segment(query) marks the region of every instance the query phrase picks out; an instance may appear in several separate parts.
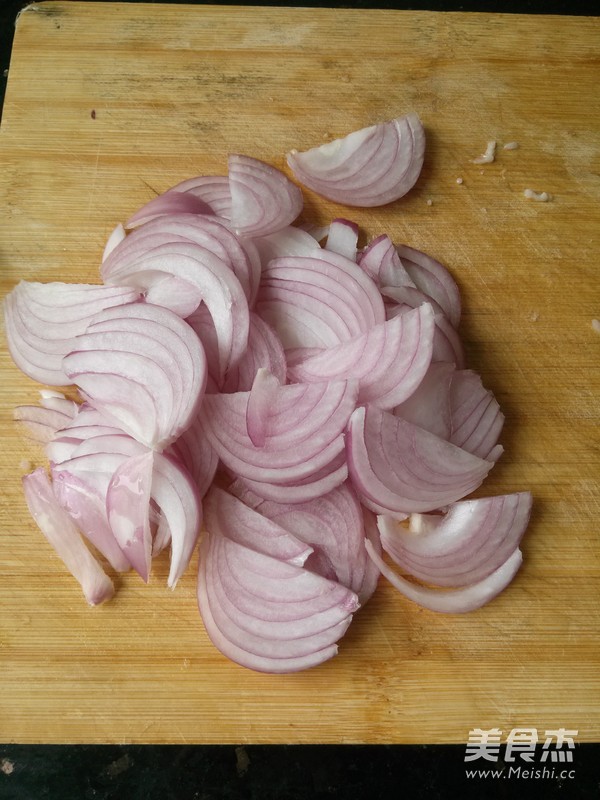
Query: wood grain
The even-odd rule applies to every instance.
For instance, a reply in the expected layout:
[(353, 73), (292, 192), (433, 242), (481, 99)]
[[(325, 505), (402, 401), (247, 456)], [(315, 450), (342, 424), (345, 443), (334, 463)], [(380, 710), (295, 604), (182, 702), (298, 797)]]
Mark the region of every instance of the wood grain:
[[(305, 674), (277, 677), (251, 673), (222, 658), (207, 639), (195, 606), (195, 563), (173, 593), (166, 589), (167, 560), (159, 559), (147, 588), (132, 574), (119, 579), (116, 599), (92, 610), (28, 517), (20, 489), (23, 459), (42, 464), (41, 453), (25, 442), (10, 420), (13, 406), (35, 400), (37, 386), (16, 371), (4, 347), (0, 353), (2, 430), (0, 532), (0, 740), (15, 742), (208, 742), (297, 743), (465, 742), (470, 728), (563, 727), (579, 730), (578, 742), (600, 740), (598, 622), (599, 336), (590, 323), (600, 316), (598, 281), (600, 170), (599, 23), (598, 19), (438, 13), (50, 2), (31, 6), (19, 16), (0, 138), (0, 262), (3, 294), (20, 279), (97, 282), (102, 245), (113, 226), (156, 193), (195, 173), (223, 173), (229, 151), (245, 152), (283, 167), (284, 153), (414, 109), (421, 115), (429, 135), (426, 163), (418, 185), (405, 199), (380, 210), (351, 211), (367, 236), (389, 231), (395, 239), (425, 249), (450, 266), (462, 289), (468, 360), (496, 394), (506, 414), (503, 457), (480, 492), (489, 494), (528, 489), (535, 495), (534, 515), (524, 543), (524, 565), (511, 587), (487, 608), (465, 616), (434, 615), (406, 602), (382, 581), (374, 600), (357, 616), (335, 659)], [(307, 193), (306, 218), (319, 222), (351, 212)], [(471, 163), (491, 138), (500, 142), (495, 163), (480, 167)], [(525, 188), (551, 193), (548, 204), (525, 200)], [(517, 151), (501, 148), (508, 141), (519, 141)]]

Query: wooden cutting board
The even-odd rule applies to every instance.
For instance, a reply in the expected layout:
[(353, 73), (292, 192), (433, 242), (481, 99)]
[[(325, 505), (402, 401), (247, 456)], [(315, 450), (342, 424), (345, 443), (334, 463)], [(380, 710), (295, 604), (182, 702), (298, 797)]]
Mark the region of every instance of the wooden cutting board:
[[(510, 588), (490, 605), (466, 616), (435, 615), (402, 599), (383, 579), (374, 599), (357, 615), (335, 659), (309, 672), (279, 677), (253, 673), (226, 660), (210, 645), (195, 607), (195, 562), (173, 593), (166, 588), (167, 556), (156, 563), (149, 587), (132, 574), (117, 579), (118, 595), (103, 607), (91, 609), (27, 515), (19, 484), (25, 461), (44, 463), (39, 450), (24, 441), (11, 420), (14, 405), (36, 401), (38, 387), (16, 370), (3, 347), (1, 355), (2, 424), (0, 550), (0, 742), (375, 743), (466, 742), (470, 728), (576, 729), (578, 742), (600, 740), (598, 618), (599, 336), (591, 322), (600, 316), (598, 272), (600, 173), (599, 19), (473, 14), (49, 2), (29, 6), (18, 19), (0, 139), (0, 256), (3, 294), (20, 279), (97, 282), (102, 247), (111, 228), (157, 192), (198, 173), (224, 173), (229, 151), (246, 152), (284, 168), (284, 154), (415, 109), (421, 115), (429, 136), (426, 163), (417, 186), (405, 199), (379, 210), (347, 210), (306, 193), (306, 218), (321, 223), (343, 214), (358, 221), (366, 239), (384, 231), (447, 262), (461, 287), (469, 365), (480, 371), (505, 411), (504, 456), (478, 494), (532, 490), (536, 504), (524, 545), (524, 565)], [(498, 141), (496, 162), (482, 166), (471, 163), (493, 138)], [(525, 199), (526, 188), (553, 195), (547, 204)]]

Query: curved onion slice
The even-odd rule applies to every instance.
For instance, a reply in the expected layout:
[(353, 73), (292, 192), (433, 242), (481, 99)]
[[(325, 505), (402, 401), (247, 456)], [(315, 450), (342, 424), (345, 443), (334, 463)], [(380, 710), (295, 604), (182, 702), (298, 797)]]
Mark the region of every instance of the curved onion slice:
[(431, 361), (435, 325), (432, 307), (427, 304), (374, 327), (366, 333), (349, 341), (323, 351), (291, 367), (287, 372), (290, 381), (310, 383), (317, 381), (355, 378), (359, 381), (358, 403), (372, 403), (381, 408), (390, 409), (407, 399), (421, 383)]
[(301, 183), (330, 200), (352, 206), (374, 207), (384, 205), (400, 198), (412, 188), (418, 179), (424, 161), (425, 135), (421, 122), (416, 114), (412, 113), (403, 117), (356, 131), (348, 135), (302, 153), (293, 150), (287, 157), (288, 164)]
[(436, 326), (434, 335), (432, 361), (437, 362), (446, 362), (454, 364), (458, 370), (465, 368), (466, 358), (463, 343), (458, 333), (443, 312), (436, 312), (437, 304), (418, 290), (407, 287), (397, 290), (390, 287), (383, 287), (382, 293), (389, 297), (402, 295), (407, 300), (394, 304), (386, 304), (386, 318), (391, 319), (398, 315), (406, 313), (412, 308), (418, 307), (426, 302), (433, 306)]
[[(118, 282), (119, 276), (131, 270), (132, 266), (142, 261), (158, 247), (169, 245), (176, 247), (177, 243), (191, 243), (207, 250), (219, 258), (223, 264), (230, 268), (238, 279), (249, 302), (253, 302), (258, 288), (261, 267), (259, 255), (255, 251), (251, 242), (241, 243), (226, 221), (212, 216), (183, 213), (172, 213), (147, 222), (127, 237), (110, 255), (102, 264), (103, 279)], [(202, 255), (202, 251), (197, 251), (198, 256)]]
[(118, 223), (109, 236), (104, 247), (102, 258), (103, 263), (117, 245), (126, 238), (126, 232), (124, 226), (120, 223)]
[(337, 218), (332, 221), (329, 227), (325, 248), (329, 251), (337, 253), (353, 261), (356, 261), (359, 230), (357, 223), (341, 218)]
[(27, 375), (37, 381), (49, 385), (67, 385), (71, 382), (63, 369), (63, 357), (72, 349), (73, 339), (85, 331), (91, 317), (105, 309), (133, 302), (139, 298), (139, 292), (131, 287), (99, 286), (80, 284), (51, 283), (45, 284), (22, 281), (5, 297), (4, 310), (8, 348), (15, 364)]
[[(416, 288), (415, 284), (403, 265), (391, 239), (384, 233), (375, 239), (363, 250), (358, 259), (359, 264), (372, 278), (380, 287), (391, 287), (395, 288), (406, 287)], [(384, 288), (381, 293), (385, 293)]]
[(254, 244), (259, 252), (262, 264), (265, 268), (272, 259), (289, 256), (310, 256), (316, 249), (320, 249), (318, 243), (308, 232), (297, 227), (287, 226), (274, 233), (253, 239)]
[(197, 489), (200, 498), (204, 497), (211, 485), (217, 471), (219, 460), (217, 455), (203, 431), (199, 417), (196, 417), (191, 426), (184, 431), (174, 443), (170, 446), (169, 451), (187, 470)]
[[(249, 321), (249, 310), (247, 300), (240, 282), (225, 262), (208, 249), (188, 241), (175, 241), (155, 247), (137, 262), (120, 267), (118, 276), (112, 273), (108, 281), (125, 284), (132, 283), (145, 291), (169, 275), (190, 284), (190, 292), (195, 291), (195, 306), (204, 301), (212, 318), (217, 335), (221, 376), (242, 357), (247, 345)], [(160, 303), (168, 307), (168, 302)]]
[(189, 426), (196, 415), (206, 384), (206, 361), (201, 344), (189, 326), (172, 312), (150, 304), (131, 304), (120, 309), (96, 315), (84, 334), (76, 338), (75, 348), (63, 361), (65, 373), (75, 382), (90, 404), (97, 408), (118, 426), (149, 447), (164, 448)]
[(447, 268), (427, 254), (405, 245), (397, 245), (396, 250), (404, 267), (418, 289), (437, 302), (441, 307), (453, 326), (458, 327), (461, 314), (461, 302), (459, 289)]
[(343, 431), (356, 403), (357, 387), (355, 382), (335, 381), (318, 384), (297, 384), (278, 387), (268, 422), (268, 431), (264, 447), (255, 447), (247, 432), (247, 410), (250, 393), (246, 392), (226, 395), (206, 395), (203, 403), (202, 424), (211, 443), (224, 464), (242, 478), (276, 484), (295, 483), (311, 478), (343, 451)]
[(16, 407), (13, 413), (13, 418), (27, 428), (31, 438), (41, 443), (47, 443), (51, 441), (58, 431), (69, 425), (76, 413), (78, 408), (77, 404), (63, 397), (60, 403), (61, 398), (54, 398), (54, 402), (42, 398), (42, 406), (29, 405)]
[(330, 347), (358, 336), (385, 320), (385, 310), (382, 298), (374, 282), (353, 262), (339, 254), (318, 250), (310, 257), (288, 257), (272, 260), (264, 271), (255, 309), (276, 331), (285, 349), (301, 347)]
[(63, 561), (67, 568), (80, 584), (89, 605), (97, 605), (109, 599), (114, 593), (114, 588), (111, 580), (104, 572), (98, 562), (88, 549), (70, 516), (62, 509), (53, 493), (51, 484), (43, 468), (39, 468), (23, 478), (23, 485), (26, 501), (30, 512), (37, 525)]
[(400, 525), (390, 517), (380, 516), (378, 520), (382, 547), (400, 567), (422, 581), (443, 587), (458, 587), (477, 583), (500, 567), (518, 547), (529, 521), (532, 502), (531, 493), (517, 493), (508, 495), (462, 501), (450, 505), (445, 516), (411, 515), (411, 527), (424, 527), (423, 533), (413, 533)]
[(143, 206), (128, 219), (123, 227), (130, 229), (137, 227), (153, 219), (167, 215), (183, 213), (188, 214), (212, 214), (213, 212), (209, 205), (193, 194), (171, 190), (171, 191), (153, 198)]
[(349, 473), (357, 491), (390, 513), (397, 512), (405, 513), (434, 510), (462, 498), (479, 486), (493, 465), (490, 461), (483, 460), (419, 427), (373, 406), (357, 408), (351, 418), (346, 439)]
[(248, 398), (246, 412), (246, 429), (248, 436), (255, 447), (265, 447), (267, 437), (270, 433), (270, 419), (273, 406), (276, 401), (280, 383), (268, 370), (261, 368), (257, 372), (251, 389)]
[(522, 563), (522, 552), (517, 548), (502, 565), (489, 575), (477, 583), (450, 591), (443, 591), (417, 585), (397, 575), (374, 550), (370, 542), (367, 542), (366, 548), (370, 556), (383, 574), (392, 584), (399, 591), (410, 600), (432, 611), (443, 613), (466, 613), (479, 608), (491, 601), (511, 583)]
[(363, 607), (375, 589), (378, 574), (365, 550), (366, 527), (362, 508), (354, 491), (347, 482), (321, 497), (307, 502), (295, 504), (266, 501), (249, 491), (238, 480), (229, 488), (245, 503), (314, 549), (305, 562), (305, 567), (331, 580), (337, 581), (356, 593)]
[(245, 236), (264, 236), (275, 232), (291, 224), (299, 215), (303, 206), (303, 198), (300, 189), (295, 185), (279, 170), (257, 159), (244, 155), (232, 154), (228, 160), (228, 171), (231, 196), (231, 223), (238, 234)]
[(452, 430), (449, 440), (458, 446), (482, 458), (491, 458), (492, 451), (494, 450), (503, 427), (504, 417), (492, 392), (484, 388), (480, 376), (470, 370), (457, 370), (453, 375), (450, 394), (452, 421)]
[(313, 550), (302, 538), (297, 538), (292, 531), (285, 529), (259, 510), (246, 504), (235, 496), (217, 487), (213, 487), (205, 499), (205, 528), (212, 534), (218, 534), (256, 551), (302, 567)]
[(293, 672), (319, 664), (337, 654), (337, 642), (344, 634), (358, 605), (357, 596), (341, 585), (327, 580), (303, 568), (252, 550), (221, 535), (207, 532), (202, 541), (198, 587), (198, 600), (200, 612), (209, 637), (222, 653), (243, 666), (259, 671), (277, 673)]
[(287, 370), (286, 359), (282, 344), (273, 329), (254, 312), (250, 312), (250, 320), (247, 350), (243, 358), (232, 368), (228, 372), (221, 391), (226, 392), (250, 391), (257, 371), (262, 368), (268, 370), (281, 384), (285, 384)]
[(449, 440), (452, 428), (451, 419), (450, 391), (455, 368), (454, 364), (443, 362), (432, 362), (423, 380), (409, 398), (394, 408), (393, 413), (411, 423), (427, 430), (443, 439)]
[(229, 184), (229, 178), (225, 176), (201, 176), (194, 178), (185, 180), (168, 190), (167, 194), (171, 192), (184, 192), (192, 194), (207, 204), (215, 215), (222, 217), (229, 220), (231, 217), (231, 196)]

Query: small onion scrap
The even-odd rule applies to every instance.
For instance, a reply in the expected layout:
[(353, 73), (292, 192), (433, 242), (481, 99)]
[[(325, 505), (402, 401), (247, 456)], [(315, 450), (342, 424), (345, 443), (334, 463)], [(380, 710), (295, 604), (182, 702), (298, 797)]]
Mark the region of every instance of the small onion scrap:
[[(35, 521), (93, 605), (109, 600), (115, 589), (109, 574), (135, 570), (145, 583), (151, 579), (153, 559), (170, 546), (169, 587), (173, 589), (199, 550), (197, 602), (207, 635), (221, 653), (241, 666), (262, 672), (289, 673), (321, 665), (334, 656), (354, 614), (369, 602), (382, 574), (405, 598), (432, 611), (460, 614), (483, 606), (508, 586), (522, 563), (521, 542), (529, 521), (532, 499), (528, 492), (470, 499), (503, 452), (499, 439), (505, 419), (495, 398), (467, 364), (460, 332), (461, 295), (450, 270), (435, 258), (383, 234), (361, 247), (359, 225), (341, 215), (325, 226), (301, 219), (303, 192), (285, 173), (253, 157), (233, 153), (228, 160), (228, 175), (185, 179), (145, 204), (111, 232), (101, 257), (101, 285), (20, 282), (3, 302), (8, 348), (17, 366), (33, 379), (50, 386), (76, 385), (77, 402), (51, 389), (42, 389), (40, 404), (19, 405), (14, 417), (45, 450), (51, 473), (40, 467), (23, 479), (25, 499)], [(288, 157), (289, 168), (306, 187), (329, 199), (350, 206), (376, 207), (402, 198), (417, 181), (424, 160), (425, 134), (417, 114), (411, 113)]]

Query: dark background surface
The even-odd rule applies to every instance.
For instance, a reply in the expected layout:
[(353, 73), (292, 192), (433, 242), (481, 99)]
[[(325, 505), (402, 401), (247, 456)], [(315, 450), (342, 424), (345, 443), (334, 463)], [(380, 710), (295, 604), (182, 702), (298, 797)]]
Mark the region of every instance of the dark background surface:
[[(577, 745), (570, 768), (576, 770), (573, 780), (508, 778), (506, 764), (477, 761), (470, 766), (502, 769), (501, 778), (466, 779), (465, 774), (465, 745), (313, 746), (286, 745), (208, 746), (73, 745), (57, 746), (5, 744), (0, 744), (0, 800), (276, 800), (385, 800), (399, 798), (530, 798), (573, 798), (585, 800), (600, 797), (600, 745)], [(457, 11), (599, 15), (600, 3), (581, 0), (523, 0), (504, 2), (497, 0), (440, 1), (358, 0), (343, 2), (255, 2), (248, 5), (281, 5)], [(27, 3), (23, 0), (0, 0), (0, 107), (8, 75), (15, 17)]]

